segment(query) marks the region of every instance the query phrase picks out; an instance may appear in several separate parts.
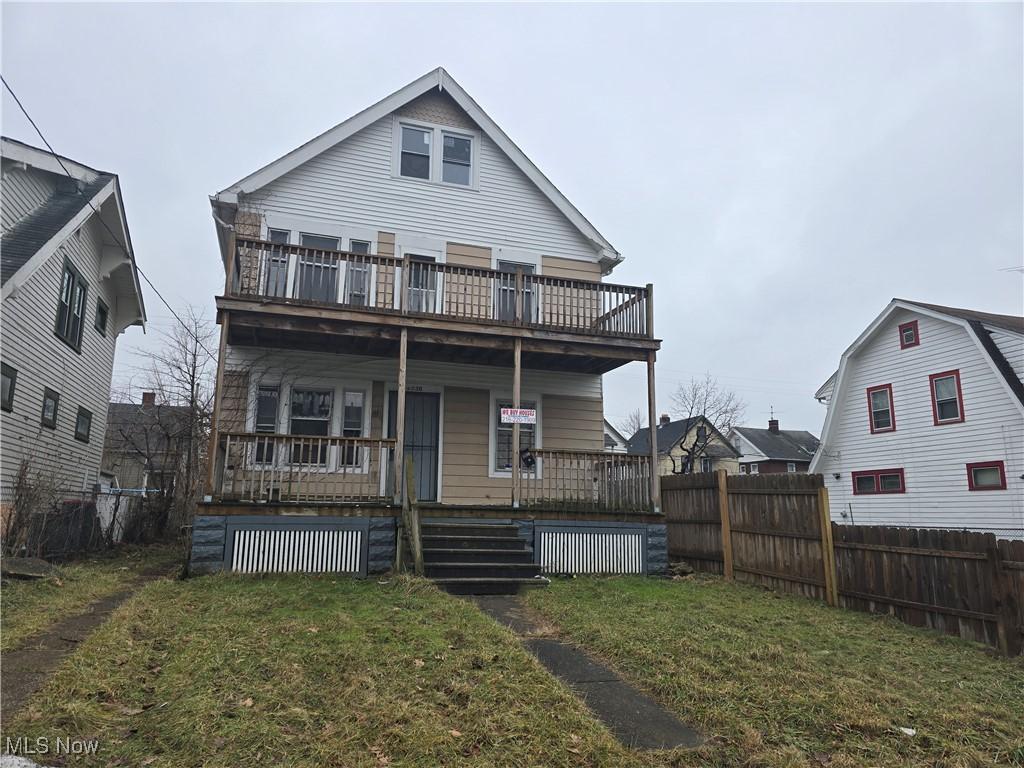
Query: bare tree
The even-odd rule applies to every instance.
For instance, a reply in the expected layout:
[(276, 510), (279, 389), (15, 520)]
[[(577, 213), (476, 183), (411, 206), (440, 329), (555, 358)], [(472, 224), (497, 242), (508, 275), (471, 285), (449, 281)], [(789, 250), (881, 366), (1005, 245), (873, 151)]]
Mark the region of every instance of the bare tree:
[(628, 440), (641, 429), (647, 427), (647, 417), (642, 409), (636, 408), (625, 415), (616, 425), (623, 437)]
[(202, 490), (205, 474), (204, 470), (212, 410), (217, 360), (211, 355), (216, 346), (214, 325), (189, 305), (171, 331), (162, 332), (162, 346), (155, 351), (145, 352), (147, 363), (140, 372), (141, 388), (155, 395), (155, 402), (138, 410), (128, 422), (118, 425), (118, 434), (112, 437), (118, 441), (123, 459), (143, 464), (147, 472), (159, 475), (156, 497), (146, 524), (155, 535), (163, 534), (168, 526), (183, 523), (188, 519)]
[(732, 391), (723, 387), (707, 372), (702, 379), (691, 378), (690, 383), (680, 383), (671, 396), (674, 415), (687, 420), (702, 416), (705, 423), (698, 425), (694, 441), (689, 445), (682, 446), (683, 455), (681, 465), (677, 468), (673, 458), (673, 471), (677, 474), (691, 474), (699, 467), (698, 460), (703, 455), (715, 436), (715, 430), (724, 436), (743, 419), (747, 404)]

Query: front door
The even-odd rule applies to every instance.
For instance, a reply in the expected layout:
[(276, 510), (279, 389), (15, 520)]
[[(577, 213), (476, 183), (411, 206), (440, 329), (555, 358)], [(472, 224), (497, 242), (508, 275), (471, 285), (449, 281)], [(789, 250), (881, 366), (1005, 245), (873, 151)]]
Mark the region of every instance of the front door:
[[(414, 478), (417, 500), (436, 502), (438, 497), (439, 422), (440, 396), (436, 393), (421, 393), (407, 392), (404, 435), (404, 454), (407, 461), (411, 459), (414, 463)], [(394, 439), (396, 435), (397, 409), (397, 392), (392, 391), (389, 395), (388, 412), (388, 437)]]

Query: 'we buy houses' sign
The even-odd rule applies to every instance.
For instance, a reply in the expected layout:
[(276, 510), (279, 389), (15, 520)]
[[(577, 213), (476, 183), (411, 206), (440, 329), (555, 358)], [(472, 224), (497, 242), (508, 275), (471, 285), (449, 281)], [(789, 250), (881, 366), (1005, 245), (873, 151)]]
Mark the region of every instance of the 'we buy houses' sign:
[(516, 408), (500, 408), (501, 423), (506, 424), (536, 424), (536, 409)]

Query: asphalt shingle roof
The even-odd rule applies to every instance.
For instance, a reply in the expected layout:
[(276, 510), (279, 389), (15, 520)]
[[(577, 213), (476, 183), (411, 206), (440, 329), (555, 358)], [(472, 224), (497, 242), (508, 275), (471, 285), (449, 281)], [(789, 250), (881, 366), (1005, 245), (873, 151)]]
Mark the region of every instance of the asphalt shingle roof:
[(736, 427), (735, 431), (739, 433), (769, 459), (789, 461), (810, 461), (819, 444), (819, 439), (809, 432), (800, 430), (780, 430), (776, 433), (764, 428), (742, 427)]
[(902, 299), (897, 300), (969, 321), (976, 321), (990, 327), (1013, 331), (1017, 333), (1024, 333), (1024, 316), (1004, 315), (959, 308), (949, 307)]
[(18, 222), (7, 232), (3, 234), (0, 244), (0, 283), (4, 284), (93, 199), (115, 176), (101, 173), (93, 182), (79, 186), (68, 178), (48, 200)]

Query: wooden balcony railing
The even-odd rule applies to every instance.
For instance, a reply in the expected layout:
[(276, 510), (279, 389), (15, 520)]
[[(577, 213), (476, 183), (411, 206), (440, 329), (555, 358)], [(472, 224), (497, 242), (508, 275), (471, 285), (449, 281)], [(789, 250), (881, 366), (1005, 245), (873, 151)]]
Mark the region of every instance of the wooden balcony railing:
[(231, 290), (236, 295), (336, 305), (363, 310), (449, 318), (485, 323), (517, 326), (585, 334), (628, 337), (653, 337), (650, 287), (638, 287), (479, 268), (416, 260), (326, 250), (237, 238)]
[(232, 432), (220, 434), (216, 486), (220, 500), (314, 502), (357, 502), (390, 503), (394, 497), (392, 477), (390, 471), (395, 440), (384, 439), (282, 435)]
[(595, 511), (648, 512), (651, 508), (651, 460), (649, 456), (618, 454), (598, 451), (538, 450), (531, 452), (537, 465), (533, 471), (521, 470), (520, 481), (520, 506)]

